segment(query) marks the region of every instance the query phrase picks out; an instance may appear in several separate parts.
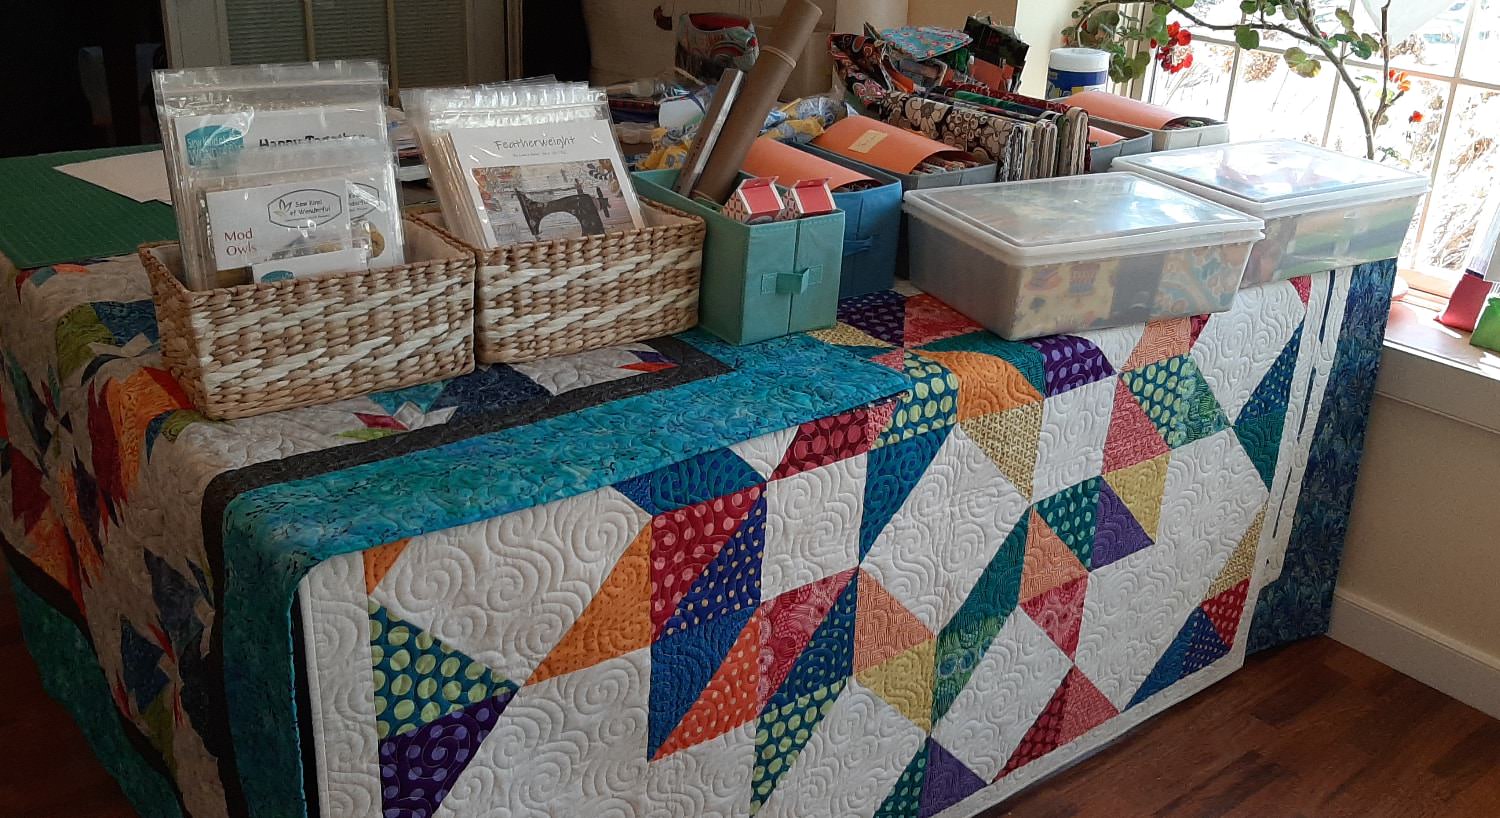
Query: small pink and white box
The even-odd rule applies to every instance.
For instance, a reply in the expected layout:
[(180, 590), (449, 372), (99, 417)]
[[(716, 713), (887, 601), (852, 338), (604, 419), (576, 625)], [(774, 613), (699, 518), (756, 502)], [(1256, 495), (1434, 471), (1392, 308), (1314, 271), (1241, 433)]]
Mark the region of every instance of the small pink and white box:
[(753, 224), (778, 220), (784, 210), (784, 202), (775, 185), (776, 177), (758, 177), (745, 180), (737, 187), (723, 207), (723, 214), (728, 218), (748, 224)]
[(802, 180), (795, 182), (787, 191), (784, 208), (777, 220), (785, 220), (826, 214), (834, 212), (838, 209), (832, 197), (827, 178)]

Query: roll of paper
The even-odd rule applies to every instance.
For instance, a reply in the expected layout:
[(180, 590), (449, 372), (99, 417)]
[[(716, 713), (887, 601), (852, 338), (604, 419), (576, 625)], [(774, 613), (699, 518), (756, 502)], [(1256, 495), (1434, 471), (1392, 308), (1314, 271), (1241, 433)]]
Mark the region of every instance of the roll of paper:
[(708, 160), (694, 192), (722, 204), (732, 191), (736, 177), (754, 140), (759, 137), (767, 115), (777, 102), (782, 87), (796, 66), (796, 56), (802, 53), (822, 12), (818, 6), (808, 0), (788, 0), (768, 41), (762, 43), (760, 55), (747, 77)]
[[(834, 30), (843, 33), (863, 33), (866, 22), (878, 30), (907, 25), (908, 7), (908, 0), (838, 0)], [(962, 17), (957, 24), (962, 26)]]

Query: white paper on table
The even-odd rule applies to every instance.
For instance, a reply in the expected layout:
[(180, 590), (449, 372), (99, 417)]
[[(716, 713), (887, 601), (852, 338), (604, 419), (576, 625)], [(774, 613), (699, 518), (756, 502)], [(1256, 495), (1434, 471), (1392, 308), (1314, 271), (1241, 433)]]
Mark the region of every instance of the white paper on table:
[(157, 150), (103, 158), (65, 165), (57, 166), (56, 170), (140, 202), (159, 201), (170, 204), (171, 200), (162, 151)]

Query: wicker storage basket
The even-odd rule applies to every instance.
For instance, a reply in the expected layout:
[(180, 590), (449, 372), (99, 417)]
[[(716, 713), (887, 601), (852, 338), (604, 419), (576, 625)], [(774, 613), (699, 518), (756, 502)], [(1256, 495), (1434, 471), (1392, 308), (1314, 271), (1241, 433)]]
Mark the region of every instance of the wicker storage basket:
[[(480, 363), (519, 363), (668, 335), (697, 326), (701, 266), (705, 226), (702, 219), (672, 208), (642, 200), (641, 207), (647, 227), (632, 230), (567, 239), (523, 243), (490, 250), (473, 250), (479, 258), (476, 328), (476, 355)], [(442, 230), (442, 216), (431, 207), (416, 215)]]
[(475, 261), (472, 251), (410, 216), (404, 222), (409, 263), (400, 266), (312, 278), (193, 291), (186, 289), (172, 272), (181, 266), (181, 251), (176, 241), (143, 245), (138, 252), (151, 280), (165, 364), (203, 414), (214, 419), (234, 419), (302, 406), (316, 405), (461, 375), (473, 369), (473, 308)]

